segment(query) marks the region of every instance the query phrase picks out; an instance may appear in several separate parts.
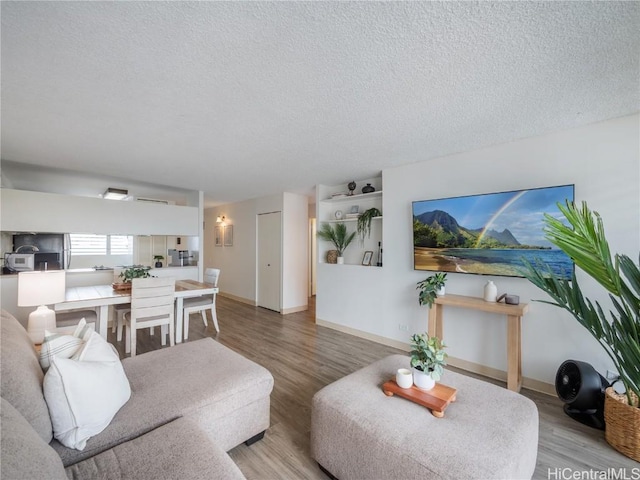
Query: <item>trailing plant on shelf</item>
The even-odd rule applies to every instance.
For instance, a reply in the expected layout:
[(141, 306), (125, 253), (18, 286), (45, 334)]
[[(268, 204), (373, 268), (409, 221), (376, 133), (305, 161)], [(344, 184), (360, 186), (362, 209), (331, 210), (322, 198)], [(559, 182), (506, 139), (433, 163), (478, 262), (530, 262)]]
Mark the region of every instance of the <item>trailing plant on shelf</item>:
[(123, 283), (131, 283), (133, 279), (140, 278), (147, 278), (151, 277), (150, 272), (149, 274), (150, 267), (137, 265), (127, 267), (120, 273), (118, 277), (123, 279)]
[(444, 367), (446, 363), (447, 354), (443, 351), (446, 347), (438, 337), (430, 337), (427, 332), (423, 334), (413, 334), (411, 338), (411, 347), (410, 358), (411, 366), (429, 376), (435, 381), (439, 381), (444, 371)]
[(332, 243), (337, 251), (339, 258), (342, 257), (345, 250), (353, 240), (357, 232), (347, 233), (347, 226), (342, 222), (331, 225), (333, 224), (324, 223), (318, 231), (317, 234), (321, 239)]
[(419, 282), (418, 281), (416, 289), (420, 290), (419, 293), (419, 301), (420, 305), (428, 304), (430, 309), (438, 294), (442, 294), (446, 281), (447, 273), (439, 272)]
[(371, 222), (374, 217), (379, 217), (382, 215), (381, 211), (377, 208), (373, 207), (368, 209), (358, 216), (357, 225), (357, 232), (361, 242), (364, 243), (365, 237), (369, 237), (371, 232)]
[(553, 301), (541, 301), (567, 310), (600, 343), (614, 363), (626, 390), (628, 404), (639, 408), (640, 385), (640, 268), (629, 256), (616, 254), (612, 258), (599, 213), (590, 211), (585, 201), (580, 208), (568, 200), (565, 205), (557, 204), (570, 226), (551, 216), (545, 213), (545, 237), (571, 257), (576, 265), (600, 284), (608, 293), (614, 309), (606, 313), (599, 303), (585, 298), (574, 271), (570, 281), (558, 278), (548, 266), (527, 264), (526, 278), (550, 296)]

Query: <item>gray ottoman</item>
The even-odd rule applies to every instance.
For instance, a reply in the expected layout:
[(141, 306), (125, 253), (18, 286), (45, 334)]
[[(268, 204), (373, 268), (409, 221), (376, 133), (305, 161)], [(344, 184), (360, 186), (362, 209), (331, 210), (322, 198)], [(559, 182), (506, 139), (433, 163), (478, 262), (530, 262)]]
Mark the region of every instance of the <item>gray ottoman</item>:
[(339, 380), (317, 392), (312, 401), (311, 448), (313, 458), (327, 471), (341, 480), (358, 479), (530, 479), (535, 471), (538, 443), (538, 412), (534, 403), (522, 395), (491, 384), (449, 371), (443, 376), (442, 383), (458, 389), (456, 401), (448, 406), (444, 418), (436, 418), (425, 408), (395, 395), (389, 398), (382, 391), (382, 384), (395, 377), (396, 369), (409, 367), (409, 357), (395, 354)]

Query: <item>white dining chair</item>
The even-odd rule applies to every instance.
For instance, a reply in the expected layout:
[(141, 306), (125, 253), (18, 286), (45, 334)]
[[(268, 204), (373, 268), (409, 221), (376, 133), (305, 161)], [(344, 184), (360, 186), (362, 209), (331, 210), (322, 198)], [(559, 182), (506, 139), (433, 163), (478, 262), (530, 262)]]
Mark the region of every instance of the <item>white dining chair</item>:
[[(132, 283), (131, 304), (131, 311), (124, 314), (124, 321), (126, 329), (125, 352), (131, 353), (131, 357), (136, 355), (137, 329), (168, 325), (169, 340), (172, 347), (175, 343), (174, 307), (175, 295), (175, 278), (161, 278), (147, 278), (133, 279)], [(165, 334), (161, 333), (161, 344), (166, 345)]]
[[(188, 340), (189, 324), (189, 318), (191, 313), (200, 313), (205, 326), (208, 326), (206, 314), (207, 310), (211, 310), (212, 320), (217, 333), (219, 329), (216, 310), (216, 293), (210, 295), (204, 295), (197, 297), (184, 299), (183, 307), (184, 329), (184, 339)], [(212, 284), (217, 287), (220, 274), (220, 269), (210, 268), (206, 268), (204, 276), (204, 282)]]

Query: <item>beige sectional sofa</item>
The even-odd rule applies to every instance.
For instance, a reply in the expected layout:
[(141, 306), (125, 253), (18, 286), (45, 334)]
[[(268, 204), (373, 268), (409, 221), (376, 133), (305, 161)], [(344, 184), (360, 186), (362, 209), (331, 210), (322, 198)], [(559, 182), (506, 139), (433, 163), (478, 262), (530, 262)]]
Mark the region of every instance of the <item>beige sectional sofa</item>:
[(243, 442), (250, 443), (260, 439), (269, 425), (270, 394), (273, 387), (273, 378), (267, 370), (209, 338), (187, 343), (125, 359), (122, 363), (131, 387), (131, 397), (119, 411), (105, 430), (90, 439), (83, 451), (67, 448), (52, 438), (52, 426), (42, 387), (44, 376), (35, 350), (24, 328), (14, 317), (3, 311), (1, 318), (1, 398), (1, 479), (110, 478), (154, 479), (159, 478), (244, 478), (240, 471), (225, 452)]

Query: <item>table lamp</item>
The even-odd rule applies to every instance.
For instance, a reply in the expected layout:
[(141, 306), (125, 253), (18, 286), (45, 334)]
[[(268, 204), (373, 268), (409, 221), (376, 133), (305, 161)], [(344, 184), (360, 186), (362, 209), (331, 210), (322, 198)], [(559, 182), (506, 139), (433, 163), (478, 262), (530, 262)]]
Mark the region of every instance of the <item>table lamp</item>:
[(45, 305), (58, 303), (65, 300), (65, 273), (62, 269), (58, 271), (44, 271), (22, 272), (18, 273), (18, 307), (38, 306), (38, 308), (29, 315), (27, 331), (34, 344), (43, 343), (45, 330), (53, 331), (56, 327), (55, 312)]

